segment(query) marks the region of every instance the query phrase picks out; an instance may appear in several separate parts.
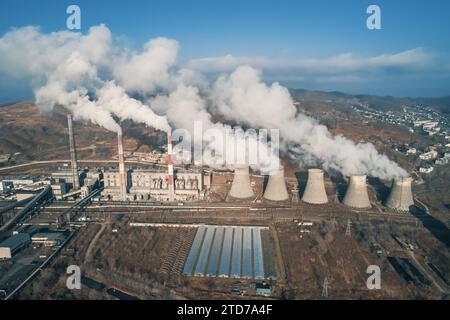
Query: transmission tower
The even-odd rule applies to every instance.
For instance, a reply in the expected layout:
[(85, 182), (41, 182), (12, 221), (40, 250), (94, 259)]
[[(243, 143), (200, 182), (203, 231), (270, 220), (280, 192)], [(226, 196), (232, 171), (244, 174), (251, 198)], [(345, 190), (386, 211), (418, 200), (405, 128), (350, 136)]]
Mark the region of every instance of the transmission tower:
[(328, 290), (329, 284), (328, 279), (326, 276), (323, 282), (322, 291), (322, 297), (327, 298), (328, 296)]
[(346, 237), (350, 237), (351, 235), (351, 221), (352, 220), (348, 219), (347, 224), (345, 235)]

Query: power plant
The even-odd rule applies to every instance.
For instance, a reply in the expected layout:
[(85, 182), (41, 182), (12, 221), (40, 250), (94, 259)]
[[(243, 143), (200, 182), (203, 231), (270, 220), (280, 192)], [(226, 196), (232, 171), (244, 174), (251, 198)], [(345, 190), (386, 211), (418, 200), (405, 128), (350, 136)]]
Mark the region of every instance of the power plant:
[(369, 199), (367, 188), (366, 175), (356, 175), (354, 176), (350, 176), (349, 184), (344, 198), (343, 200), (343, 204), (349, 207), (354, 208), (362, 209), (371, 208), (371, 205)]
[(408, 177), (404, 178), (402, 177), (398, 177), (393, 180), (392, 184), (392, 188), (388, 198), (386, 202), (387, 207), (394, 210), (407, 212), (414, 203), (412, 192), (411, 188), (412, 178)]
[(319, 169), (308, 169), (308, 178), (305, 190), (302, 199), (305, 202), (311, 204), (323, 204), (328, 203), (328, 198), (325, 190), (324, 179), (324, 174), (323, 170)]
[(268, 181), (263, 197), (268, 200), (275, 201), (283, 201), (288, 199), (289, 197), (286, 186), (284, 174), (284, 167), (280, 166), (280, 168), (271, 174)]
[(77, 190), (80, 188), (77, 159), (76, 150), (73, 126), (72, 117), (69, 113), (67, 116), (68, 123), (69, 139), (70, 150), (71, 168), (71, 173), (73, 189)]
[(229, 195), (234, 198), (241, 199), (246, 199), (254, 196), (254, 194), (250, 184), (249, 167), (248, 165), (237, 165), (235, 167), (233, 180)]

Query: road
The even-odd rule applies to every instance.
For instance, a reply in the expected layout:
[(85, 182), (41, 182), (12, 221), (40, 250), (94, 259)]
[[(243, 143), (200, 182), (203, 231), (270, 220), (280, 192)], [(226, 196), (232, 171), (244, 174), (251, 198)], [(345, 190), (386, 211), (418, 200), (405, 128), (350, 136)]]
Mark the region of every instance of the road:
[(101, 223), (101, 227), (92, 240), (89, 245), (85, 255), (85, 263), (87, 263), (91, 261), (92, 259), (92, 251), (95, 246), (96, 243), (100, 237), (104, 230), (106, 226), (107, 225), (103, 223), (102, 225)]
[[(61, 160), (57, 159), (59, 160), (54, 160), (34, 161), (27, 163), (0, 168), (0, 173), (3, 172), (13, 171), (17, 169), (22, 169), (28, 167), (47, 165), (65, 165), (63, 164), (69, 165), (71, 160)], [(78, 160), (78, 164), (84, 164), (88, 165), (91, 164), (95, 165), (104, 164), (118, 164), (118, 160)], [(166, 167), (166, 165), (148, 161), (130, 160), (125, 160), (125, 164), (138, 165), (155, 166), (162, 167)]]

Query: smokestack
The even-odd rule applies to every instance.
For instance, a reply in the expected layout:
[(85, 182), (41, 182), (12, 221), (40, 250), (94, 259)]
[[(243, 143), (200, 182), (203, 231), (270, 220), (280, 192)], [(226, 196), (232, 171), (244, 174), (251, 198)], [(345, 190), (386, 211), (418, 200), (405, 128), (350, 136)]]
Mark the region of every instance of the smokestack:
[(173, 164), (173, 160), (172, 141), (171, 134), (169, 131), (168, 136), (168, 152), (167, 159), (168, 175), (169, 195), (170, 201), (174, 201), (175, 196), (174, 185), (174, 179)]
[(284, 167), (280, 166), (280, 168), (271, 174), (269, 177), (268, 183), (265, 190), (263, 197), (268, 200), (275, 201), (283, 201), (288, 199), (288, 194), (285, 181), (284, 174)]
[(68, 123), (69, 137), (70, 152), (71, 162), (71, 173), (72, 177), (73, 189), (76, 190), (80, 188), (78, 172), (78, 168), (76, 150), (74, 135), (72, 119), (72, 117), (69, 113), (67, 116)]
[(120, 187), (120, 196), (122, 201), (127, 199), (126, 198), (127, 191), (128, 185), (128, 181), (125, 169), (124, 153), (123, 148), (122, 134), (122, 130), (123, 129), (119, 128), (118, 133), (118, 155), (119, 165)]
[(249, 165), (237, 165), (235, 168), (233, 182), (229, 194), (232, 197), (240, 199), (245, 199), (254, 196), (254, 194), (250, 184), (249, 169)]
[(366, 179), (366, 175), (359, 175), (357, 176), (351, 176), (349, 183), (343, 202), (346, 206), (354, 208), (371, 208), (371, 206), (368, 195)]
[(308, 169), (308, 178), (305, 190), (302, 199), (305, 202), (311, 204), (323, 204), (328, 203), (327, 195), (325, 190), (324, 179), (324, 174), (323, 170), (319, 169)]
[(413, 195), (411, 189), (412, 178), (406, 178), (398, 177), (393, 180), (392, 184), (392, 188), (389, 196), (386, 202), (386, 205), (388, 208), (400, 211), (404, 211), (406, 212), (410, 210), (410, 206), (414, 205)]

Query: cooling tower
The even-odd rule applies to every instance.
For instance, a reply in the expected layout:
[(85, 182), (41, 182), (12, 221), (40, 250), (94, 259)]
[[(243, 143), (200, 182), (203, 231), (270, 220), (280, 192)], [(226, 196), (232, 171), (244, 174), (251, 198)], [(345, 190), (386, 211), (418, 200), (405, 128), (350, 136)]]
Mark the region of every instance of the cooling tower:
[(351, 176), (347, 190), (345, 196), (343, 200), (343, 204), (350, 207), (357, 208), (370, 208), (371, 206), (368, 195), (366, 179), (366, 175), (361, 175), (359, 176)]
[(328, 202), (327, 194), (326, 194), (324, 182), (324, 174), (323, 170), (319, 169), (308, 169), (308, 178), (305, 190), (302, 199), (305, 202), (311, 204), (324, 204)]
[(390, 194), (386, 202), (386, 206), (389, 208), (400, 211), (409, 211), (410, 206), (414, 205), (413, 195), (411, 189), (412, 178), (404, 178), (398, 177), (393, 180), (392, 187)]
[(233, 180), (229, 195), (235, 198), (244, 199), (254, 196), (253, 191), (250, 184), (249, 170), (249, 166), (245, 165), (239, 165), (235, 167)]
[(120, 188), (120, 194), (121, 200), (126, 200), (127, 189), (128, 187), (127, 175), (125, 171), (125, 167), (124, 154), (123, 148), (122, 133), (122, 129), (120, 128), (118, 132), (118, 154), (119, 166)]
[(72, 118), (71, 114), (67, 115), (68, 124), (69, 136), (70, 153), (71, 161), (71, 172), (73, 187), (74, 190), (78, 190), (80, 188), (78, 172), (77, 158), (73, 127)]
[(289, 197), (286, 186), (284, 174), (284, 168), (280, 166), (280, 168), (271, 174), (269, 177), (268, 183), (265, 190), (263, 197), (268, 200), (275, 201), (283, 201), (288, 199)]

